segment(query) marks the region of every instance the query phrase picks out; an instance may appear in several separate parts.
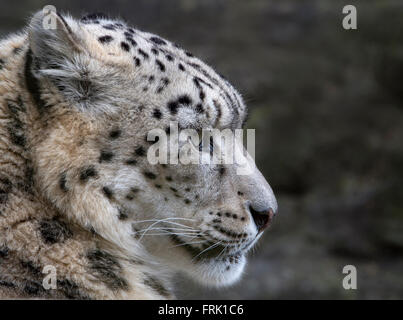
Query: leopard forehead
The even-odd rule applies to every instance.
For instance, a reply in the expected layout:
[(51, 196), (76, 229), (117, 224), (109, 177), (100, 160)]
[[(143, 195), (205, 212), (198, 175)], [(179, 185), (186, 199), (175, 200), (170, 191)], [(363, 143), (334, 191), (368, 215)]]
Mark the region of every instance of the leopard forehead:
[(119, 74), (130, 81), (119, 95), (148, 109), (150, 115), (155, 119), (180, 120), (179, 127), (223, 127), (238, 128), (243, 125), (247, 111), (241, 96), (233, 86), (222, 76), (217, 73), (209, 66), (189, 52), (183, 49), (178, 45), (157, 35), (130, 27), (125, 22), (108, 18), (104, 15), (96, 14), (91, 14), (78, 21), (70, 18), (65, 19), (82, 35), (85, 46), (89, 49), (90, 54), (105, 66), (119, 66)]

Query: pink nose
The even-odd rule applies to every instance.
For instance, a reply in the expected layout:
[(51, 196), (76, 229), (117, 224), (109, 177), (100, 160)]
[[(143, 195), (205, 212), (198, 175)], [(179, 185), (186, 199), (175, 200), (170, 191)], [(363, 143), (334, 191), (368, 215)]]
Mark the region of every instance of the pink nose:
[(267, 210), (262, 211), (258, 211), (254, 210), (252, 206), (248, 206), (256, 226), (259, 233), (263, 231), (268, 227), (271, 225), (273, 218), (275, 214), (272, 208), (270, 208)]

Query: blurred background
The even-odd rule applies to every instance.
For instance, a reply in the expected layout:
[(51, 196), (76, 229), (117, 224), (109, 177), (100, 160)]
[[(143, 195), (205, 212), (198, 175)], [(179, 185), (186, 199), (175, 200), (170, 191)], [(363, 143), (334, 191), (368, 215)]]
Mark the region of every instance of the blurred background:
[[(278, 197), (279, 215), (250, 258), (243, 279), (233, 287), (219, 290), (203, 288), (179, 277), (177, 294), (179, 298), (266, 299), (384, 299), (403, 298), (403, 38), (403, 1), (381, 0), (344, 1), (334, 0), (130, 0), (105, 1), (31, 0), (10, 1), (0, 0), (0, 37), (20, 29), (27, 23), (30, 14), (48, 4), (79, 17), (86, 13), (101, 12), (121, 17), (140, 29), (156, 33), (178, 43), (211, 64), (241, 91), (250, 109), (250, 118), (246, 127), (256, 129), (256, 161)], [(356, 5), (358, 15), (358, 30), (345, 31), (342, 27), (342, 7), (348, 4)], [(358, 273), (358, 290), (343, 290), (343, 266), (355, 265)]]

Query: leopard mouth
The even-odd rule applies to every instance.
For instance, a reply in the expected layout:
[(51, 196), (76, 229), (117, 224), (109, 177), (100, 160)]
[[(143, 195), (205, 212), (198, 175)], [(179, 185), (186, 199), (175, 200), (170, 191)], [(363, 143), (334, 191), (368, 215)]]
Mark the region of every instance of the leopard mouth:
[(174, 234), (168, 235), (172, 241), (179, 246), (188, 252), (192, 256), (192, 260), (199, 262), (209, 260), (207, 261), (216, 260), (222, 262), (228, 262), (232, 264), (236, 264), (239, 262), (246, 252), (246, 250), (242, 250), (238, 249), (234, 250), (225, 245), (219, 244), (219, 242), (213, 241), (209, 241), (200, 246), (194, 246), (185, 242), (178, 236)]

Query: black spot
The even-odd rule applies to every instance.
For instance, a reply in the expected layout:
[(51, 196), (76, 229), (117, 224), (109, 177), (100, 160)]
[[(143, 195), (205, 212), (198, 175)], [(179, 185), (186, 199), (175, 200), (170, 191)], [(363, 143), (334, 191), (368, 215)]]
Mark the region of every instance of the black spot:
[(112, 152), (108, 151), (102, 150), (100, 155), (99, 160), (100, 163), (105, 162), (110, 162), (114, 156), (114, 154)]
[(144, 281), (144, 284), (160, 294), (161, 295), (166, 297), (170, 295), (167, 289), (155, 278), (149, 275), (146, 275), (146, 277)]
[(136, 65), (136, 66), (140, 66), (141, 62), (139, 58), (135, 57), (134, 56), (134, 61)]
[(111, 43), (109, 42), (113, 41), (113, 37), (108, 35), (104, 36), (102, 36), (98, 38), (99, 42), (104, 43)]
[(23, 111), (24, 106), (22, 104), (22, 100), (21, 102), (21, 106), (13, 101), (7, 101), (7, 107), (11, 117), (11, 121), (8, 122), (7, 128), (12, 142), (17, 145), (21, 147), (25, 147), (26, 143), (26, 139), (24, 135), (24, 125), (20, 118), (20, 112)]
[(105, 14), (103, 13), (92, 13), (87, 15), (86, 15), (81, 18), (81, 21), (84, 22), (94, 20), (100, 19), (104, 19), (106, 20), (110, 18)]
[(166, 45), (166, 42), (162, 39), (158, 37), (151, 37), (150, 40), (156, 44), (161, 45)]
[(165, 129), (166, 134), (169, 135), (170, 133), (170, 126), (167, 126)]
[(185, 52), (186, 56), (190, 57), (194, 57), (194, 56), (191, 52), (187, 51)]
[(117, 129), (112, 130), (109, 134), (109, 137), (112, 139), (116, 139), (120, 137), (121, 135), (121, 130)]
[(97, 177), (98, 174), (94, 166), (88, 166), (90, 167), (83, 168), (81, 171), (80, 175), (80, 179), (83, 183), (84, 182), (88, 181), (89, 178), (92, 178)]
[(72, 231), (68, 228), (67, 224), (57, 218), (52, 219), (45, 219), (41, 221), (39, 229), (42, 237), (45, 243), (49, 244), (53, 244), (57, 243), (62, 242), (72, 237)]
[(0, 286), (11, 288), (15, 288), (16, 286), (16, 285), (9, 281), (0, 280)]
[(155, 187), (159, 189), (163, 188), (162, 187), (161, 185), (157, 184), (155, 184)]
[(161, 78), (161, 84), (157, 89), (157, 93), (161, 93), (168, 85), (170, 82), (170, 80), (168, 78), (164, 77), (165, 78)]
[(151, 75), (148, 79), (149, 83), (153, 83), (155, 79), (155, 77)]
[(34, 265), (33, 262), (29, 261), (25, 261), (21, 260), (20, 262), (22, 267), (23, 268), (27, 270), (31, 275), (36, 276), (40, 275), (41, 273), (41, 272), (40, 268)]
[(165, 66), (160, 60), (156, 59), (156, 62), (159, 68), (162, 72), (165, 72), (166, 69)]
[(203, 101), (204, 101), (205, 97), (206, 96), (204, 91), (201, 90), (199, 93), (199, 98)]
[(159, 55), (159, 51), (157, 49), (153, 48), (152, 47), (151, 52), (155, 55)]
[(109, 288), (113, 290), (128, 290), (128, 284), (126, 280), (119, 275), (122, 273), (122, 268), (118, 261), (110, 254), (106, 252), (99, 249), (94, 249), (87, 252), (87, 257), (90, 263), (90, 269), (92, 273), (96, 278), (102, 282)]
[(106, 24), (108, 25), (103, 25), (103, 29), (104, 28), (108, 30), (116, 30), (116, 26), (112, 24)]
[(2, 70), (4, 66), (4, 60), (2, 59), (0, 59), (0, 70)]
[(170, 82), (170, 80), (168, 78), (164, 77), (160, 79), (162, 80), (161, 81), (164, 86), (167, 86)]
[(168, 61), (172, 61), (175, 59), (170, 55), (168, 54), (165, 56)]
[(25, 285), (23, 290), (24, 290), (25, 293), (32, 296), (37, 296), (42, 294), (45, 292), (43, 287), (40, 283), (32, 281), (28, 281)]
[(108, 187), (107, 188), (106, 186), (102, 188), (102, 190), (104, 194), (108, 199), (112, 199), (113, 195), (113, 191)]
[(137, 165), (137, 160), (135, 159), (130, 159), (125, 162), (127, 165), (133, 166)]
[(26, 57), (26, 61), (24, 73), (26, 85), (28, 90), (30, 93), (34, 101), (36, 106), (40, 112), (42, 112), (47, 108), (46, 103), (42, 100), (40, 91), (40, 87), (38, 81), (33, 75), (31, 69), (34, 61), (32, 51), (28, 50)]
[(149, 57), (149, 55), (141, 49), (139, 47), (138, 52), (138, 53), (144, 57), (144, 59), (148, 59)]
[(18, 54), (23, 51), (22, 50), (20, 47), (16, 47), (13, 49), (13, 53), (17, 55)]
[(192, 103), (192, 99), (187, 95), (183, 95), (178, 98), (178, 103), (185, 105), (190, 105)]
[(231, 213), (227, 212), (225, 213), (226, 217), (230, 217), (231, 215)]
[(77, 284), (74, 282), (68, 279), (63, 279), (61, 280), (57, 280), (57, 286), (58, 290), (62, 292), (64, 294), (67, 299), (82, 300), (88, 300), (91, 298), (81, 293)]
[(126, 220), (128, 217), (128, 215), (124, 209), (120, 208), (119, 211), (118, 219), (121, 220)]
[(29, 162), (26, 163), (25, 176), (25, 182), (22, 187), (21, 185), (19, 188), (25, 192), (32, 193), (32, 189), (34, 185), (34, 170)]
[(10, 192), (12, 188), (12, 185), (9, 179), (5, 178), (0, 178), (0, 205), (6, 203), (8, 199), (8, 195)]
[(187, 192), (190, 192), (191, 188), (189, 187), (185, 188), (186, 193)]
[(222, 165), (219, 169), (219, 173), (221, 176), (225, 174), (226, 170), (224, 166), (223, 168)]
[(9, 254), (9, 248), (5, 246), (0, 246), (0, 258), (6, 258)]
[(172, 187), (170, 187), (171, 190), (176, 193), (178, 190), (176, 188)]
[(185, 66), (184, 68), (183, 64), (179, 63), (178, 68), (180, 69), (178, 70), (185, 71)]
[(203, 113), (205, 111), (202, 104), (198, 103), (200, 104), (197, 104), (195, 109), (197, 113)]
[(217, 119), (221, 118), (222, 114), (222, 110), (221, 105), (217, 100), (213, 100), (214, 106), (216, 107), (217, 111)]
[(59, 181), (59, 185), (60, 189), (64, 192), (67, 192), (68, 190), (67, 185), (66, 187), (67, 181), (66, 173), (64, 171), (60, 176)]
[(174, 101), (172, 101), (168, 103), (168, 108), (170, 111), (172, 115), (173, 115), (177, 114), (179, 105), (178, 102)]
[(121, 43), (121, 47), (123, 50), (128, 52), (129, 50), (130, 52), (130, 47), (128, 43), (122, 41)]
[(134, 47), (137, 46), (137, 42), (135, 40), (131, 38), (126, 38), (127, 41), (131, 43), (130, 44)]
[(133, 193), (137, 193), (141, 190), (135, 187), (134, 187), (129, 190)]
[(124, 28), (124, 25), (120, 23), (115, 23), (114, 25), (119, 28)]
[(144, 148), (142, 147), (144, 146), (140, 146), (135, 149), (135, 154), (138, 156), (144, 156), (145, 154), (146, 153)]
[(152, 179), (156, 179), (156, 175), (154, 173), (147, 171), (145, 171), (144, 174), (147, 178)]
[(157, 119), (161, 119), (162, 115), (161, 111), (159, 110), (161, 109), (155, 108), (153, 112), (153, 117)]
[(168, 176), (164, 178), (168, 181), (171, 182), (173, 181), (173, 180), (171, 176)]
[(185, 204), (189, 204), (192, 202), (188, 199), (184, 199)]

